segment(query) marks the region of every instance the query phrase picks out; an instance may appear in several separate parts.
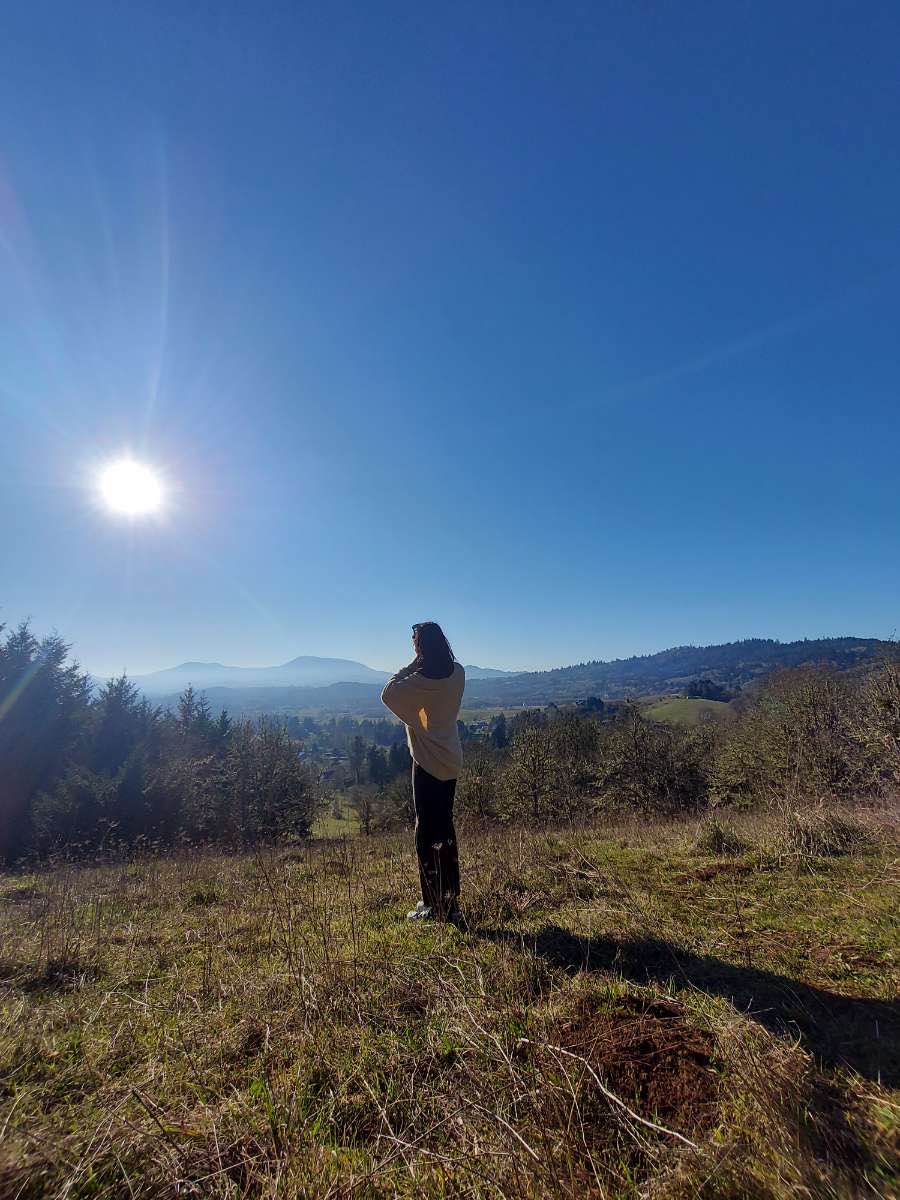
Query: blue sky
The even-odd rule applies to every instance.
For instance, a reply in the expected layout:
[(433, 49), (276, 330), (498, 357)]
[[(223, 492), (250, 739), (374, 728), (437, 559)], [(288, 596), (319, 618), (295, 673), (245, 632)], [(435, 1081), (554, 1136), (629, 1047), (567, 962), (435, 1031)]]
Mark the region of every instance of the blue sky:
[[(304, 653), (337, 654), (388, 667), (408, 657), (408, 625), (431, 616), (443, 622), (463, 661), (529, 668), (748, 636), (891, 635), (899, 627), (898, 466), (900, 129), (900, 7), (892, 3), (339, 4), (30, 3), (5, 7), (0, 83), (0, 464), (0, 618), (60, 630), (93, 671), (149, 670), (190, 658), (263, 665)], [(101, 510), (95, 473), (125, 449), (158, 467), (169, 485), (164, 515), (129, 522)]]

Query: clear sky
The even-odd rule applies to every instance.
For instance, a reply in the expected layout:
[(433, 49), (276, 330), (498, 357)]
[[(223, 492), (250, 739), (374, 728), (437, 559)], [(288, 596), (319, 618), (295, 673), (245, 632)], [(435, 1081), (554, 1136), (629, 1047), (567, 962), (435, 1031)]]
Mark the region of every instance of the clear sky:
[[(429, 616), (442, 621), (464, 662), (528, 668), (750, 636), (892, 635), (900, 623), (900, 336), (900, 4), (872, 3), (403, 3), (12, 3), (4, 6), (0, 75), (0, 618), (62, 632), (90, 670), (141, 672), (192, 658), (261, 666), (306, 653), (352, 657), (383, 668), (408, 659), (408, 625)], [(162, 472), (169, 497), (161, 515), (127, 521), (97, 504), (96, 471), (126, 450)]]

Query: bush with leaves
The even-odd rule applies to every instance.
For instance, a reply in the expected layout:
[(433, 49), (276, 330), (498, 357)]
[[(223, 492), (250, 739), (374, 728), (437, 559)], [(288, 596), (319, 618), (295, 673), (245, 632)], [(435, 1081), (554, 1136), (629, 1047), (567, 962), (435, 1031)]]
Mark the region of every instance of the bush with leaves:
[(865, 785), (869, 790), (876, 791), (886, 788), (900, 788), (900, 661), (895, 659), (887, 662), (867, 675), (860, 686), (853, 721), (853, 735), (862, 756), (862, 774)]
[(281, 839), (285, 837), (304, 838), (309, 836), (315, 808), (315, 797), (309, 772), (298, 756), (297, 745), (281, 724), (263, 723), (257, 727), (245, 721), (232, 731), (230, 744), (219, 769), (217, 785), (221, 792), (223, 806), (229, 817), (229, 828), (236, 829), (242, 843)]
[(467, 746), (456, 794), (461, 812), (470, 817), (491, 820), (498, 818), (498, 783), (500, 768), (500, 755), (496, 749), (493, 737), (474, 740)]
[(519, 819), (534, 825), (542, 824), (554, 819), (556, 813), (554, 783), (555, 776), (551, 738), (546, 723), (532, 722), (521, 726), (515, 731), (508, 746), (504, 768), (499, 779), (498, 811), (506, 819)]
[(774, 675), (754, 703), (744, 706), (717, 754), (711, 770), (711, 793), (714, 803), (750, 804), (800, 796), (848, 798), (865, 785), (865, 758), (856, 733), (855, 716), (856, 699), (847, 679), (817, 668), (801, 668)]
[(705, 802), (708, 787), (707, 768), (713, 736), (705, 726), (685, 729), (645, 720), (635, 706), (629, 705), (602, 743), (599, 759), (598, 781), (601, 801), (610, 808), (628, 807), (660, 814), (670, 814), (695, 810)]

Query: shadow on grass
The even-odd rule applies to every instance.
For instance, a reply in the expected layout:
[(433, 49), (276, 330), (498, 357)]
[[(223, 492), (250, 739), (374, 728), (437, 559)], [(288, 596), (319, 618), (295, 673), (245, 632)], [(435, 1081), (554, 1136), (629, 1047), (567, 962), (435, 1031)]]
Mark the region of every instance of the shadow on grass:
[(556, 966), (570, 971), (615, 972), (638, 984), (672, 982), (679, 988), (692, 988), (729, 1000), (735, 1007), (779, 1036), (794, 1036), (826, 1066), (846, 1065), (866, 1078), (890, 1087), (900, 1086), (900, 1003), (839, 995), (763, 969), (734, 965), (711, 956), (696, 954), (673, 943), (653, 938), (616, 939), (583, 937), (556, 925), (547, 925), (533, 934), (487, 929), (473, 930), (474, 935), (491, 941), (525, 948)]

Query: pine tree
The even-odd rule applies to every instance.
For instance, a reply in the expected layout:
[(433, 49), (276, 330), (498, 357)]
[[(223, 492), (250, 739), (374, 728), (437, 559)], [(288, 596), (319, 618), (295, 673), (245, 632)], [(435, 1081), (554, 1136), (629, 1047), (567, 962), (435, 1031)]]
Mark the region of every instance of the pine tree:
[(348, 747), (348, 759), (350, 768), (354, 776), (354, 781), (358, 786), (361, 782), (361, 774), (366, 755), (365, 746), (361, 737), (355, 736), (351, 741)]
[(388, 755), (388, 765), (391, 778), (404, 774), (411, 774), (411, 758), (406, 741), (400, 741), (391, 745)]
[(115, 774), (134, 751), (135, 744), (141, 735), (143, 722), (138, 689), (124, 674), (117, 678), (109, 680), (101, 690), (94, 708), (96, 722), (91, 755), (93, 769), (108, 774)]
[(215, 724), (213, 737), (215, 742), (218, 747), (222, 747), (227, 744), (232, 727), (232, 723), (227, 712), (223, 707)]
[(189, 683), (179, 697), (177, 708), (178, 721), (183, 733), (192, 732), (197, 713), (198, 700), (193, 685)]
[(493, 719), (490, 735), (492, 743), (496, 749), (503, 749), (507, 746), (509, 739), (505, 714), (502, 712)]
[(381, 788), (387, 781), (389, 777), (389, 767), (387, 757), (383, 749), (372, 744), (367, 753), (367, 769), (369, 781), (377, 787)]
[(33, 805), (38, 793), (53, 786), (84, 742), (89, 714), (90, 680), (74, 662), (67, 662), (69, 647), (55, 634), (38, 642), (25, 622), (0, 641), (0, 861), (13, 862), (33, 848)]

